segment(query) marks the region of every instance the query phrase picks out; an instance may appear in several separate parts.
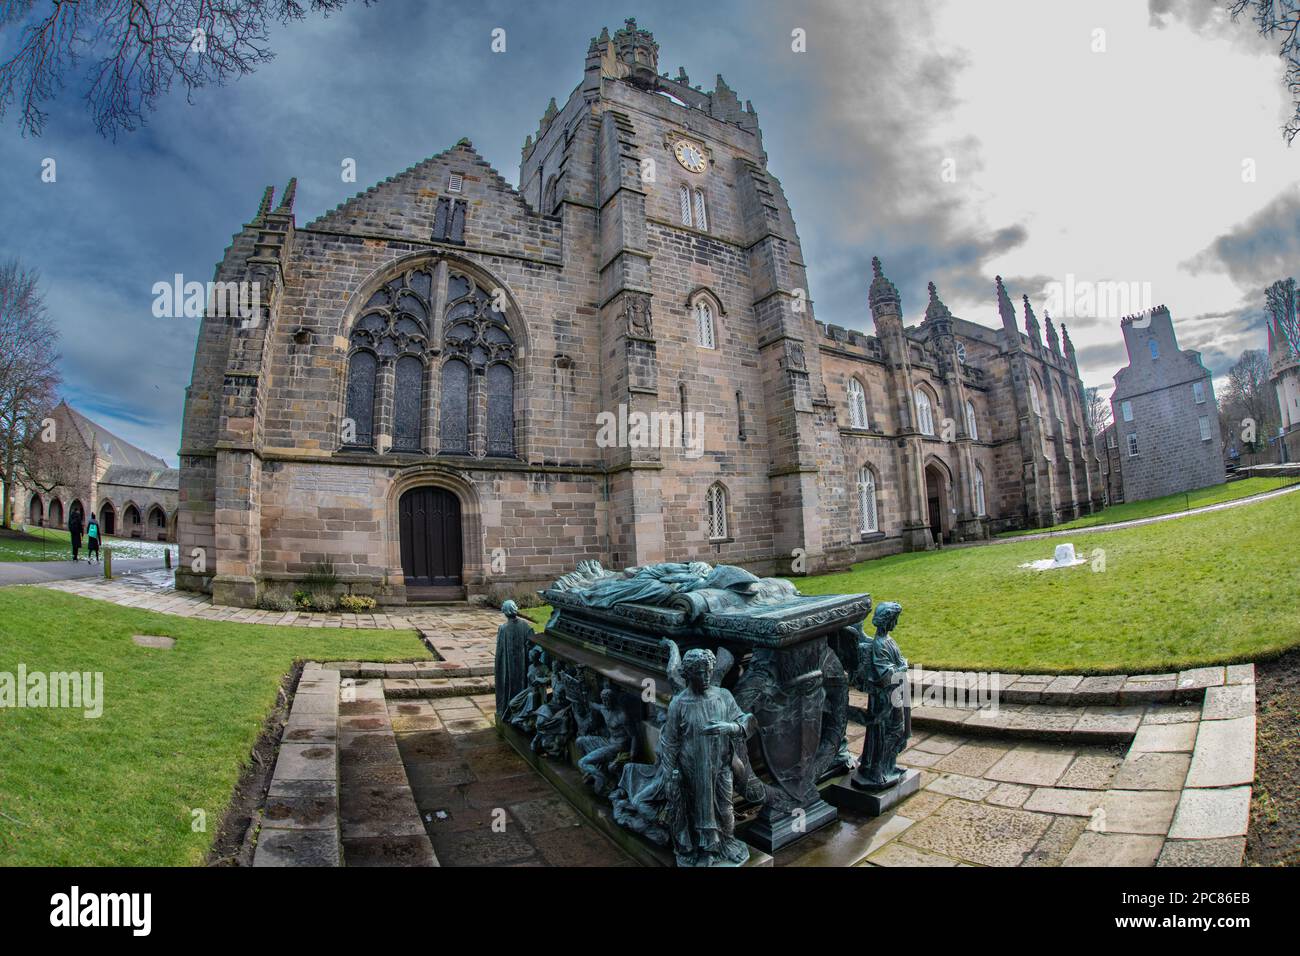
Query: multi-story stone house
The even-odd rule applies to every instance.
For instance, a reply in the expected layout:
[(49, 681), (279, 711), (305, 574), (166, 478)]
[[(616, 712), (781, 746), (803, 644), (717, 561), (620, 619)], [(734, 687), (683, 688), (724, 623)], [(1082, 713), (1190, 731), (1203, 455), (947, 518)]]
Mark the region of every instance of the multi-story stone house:
[(1115, 387), (1110, 399), (1118, 448), (1123, 500), (1133, 502), (1222, 483), (1225, 479), (1222, 436), (1211, 374), (1204, 366), (1199, 351), (1179, 349), (1168, 307), (1162, 305), (1140, 315), (1123, 317), (1121, 325), (1129, 362), (1114, 375)]
[[(816, 320), (799, 237), (782, 186), (768, 169), (757, 114), (718, 78), (712, 93), (658, 73), (658, 47), (650, 33), (631, 22), (591, 40), (581, 81), (561, 107), (553, 101), (523, 148), (516, 190), (463, 140), (302, 226), (295, 220), (293, 182), (276, 205), (271, 189), (217, 266), (217, 282), (257, 284), (261, 309), (252, 319), (210, 313), (202, 322), (182, 434), (179, 586), (212, 591), (217, 602), (253, 604), (268, 587), (289, 586), (326, 562), (347, 586), (396, 602), (469, 594), (522, 594), (592, 558), (614, 567), (696, 559), (745, 565), (760, 573), (812, 573), (863, 558), (1072, 517), (1101, 505), (1102, 491), (1073, 350), (1046, 319), (1047, 343), (1026, 300), (1023, 331), (1000, 279), (993, 288), (1000, 326), (994, 330), (950, 315), (932, 286), (923, 322), (906, 326), (901, 297), (877, 262), (868, 294), (874, 337)], [(841, 324), (866, 325), (866, 310)]]

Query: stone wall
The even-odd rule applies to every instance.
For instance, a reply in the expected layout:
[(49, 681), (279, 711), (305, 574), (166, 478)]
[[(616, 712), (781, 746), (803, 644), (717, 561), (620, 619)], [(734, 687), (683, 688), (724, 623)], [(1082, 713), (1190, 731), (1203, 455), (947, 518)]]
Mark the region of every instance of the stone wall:
[[(1168, 308), (1161, 306), (1142, 316), (1124, 318), (1122, 326), (1130, 363), (1116, 374), (1111, 401), (1118, 442), (1125, 501), (1144, 500), (1221, 483), (1225, 480), (1222, 440), (1211, 376), (1195, 350), (1179, 350)], [(1131, 406), (1131, 422), (1124, 419), (1125, 402)], [(1202, 437), (1201, 419), (1208, 421), (1207, 437)], [(1136, 436), (1136, 455), (1131, 447), (1130, 436)], [(1199, 383), (1201, 402), (1196, 400)]]

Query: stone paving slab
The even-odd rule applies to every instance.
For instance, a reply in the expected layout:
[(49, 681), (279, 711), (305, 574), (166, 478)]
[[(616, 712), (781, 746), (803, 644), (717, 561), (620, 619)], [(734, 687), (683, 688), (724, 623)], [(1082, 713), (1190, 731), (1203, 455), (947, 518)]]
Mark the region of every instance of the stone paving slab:
[(1169, 831), (1169, 837), (1202, 840), (1229, 837), (1244, 836), (1247, 830), (1251, 795), (1251, 787), (1243, 787), (1211, 789), (1185, 789), (1181, 794), (1172, 826)]
[[(1253, 768), (1253, 667), (1232, 665), (1167, 674), (1102, 676), (1006, 675), (1017, 700), (1002, 695), (995, 707), (921, 704), (913, 710), (915, 733), (899, 763), (920, 770), (923, 788), (880, 819), (849, 815), (777, 856), (776, 865), (1232, 865), (1241, 863)], [(345, 861), (357, 865), (428, 865), (419, 839), (432, 840), (429, 855), (457, 865), (572, 865), (625, 863), (604, 837), (588, 830), (544, 780), (496, 737), (490, 676), (496, 616), (479, 624), (446, 620), (420, 629), (426, 642), (444, 661), (386, 665), (357, 662), (311, 665), (300, 686), (303, 711), (287, 724), (307, 735), (327, 735), (316, 712), (334, 685), (355, 695), (338, 706), (340, 727), (333, 742), (321, 738), (286, 742), (285, 774), (303, 773), (295, 746), (336, 743), (341, 760), (339, 808), (347, 822), (338, 845)], [(333, 807), (328, 794), (277, 792), (271, 806), (290, 823), (306, 823)], [(966, 687), (967, 675), (956, 672), (926, 675), (948, 690)], [(503, 835), (491, 832), (491, 812), (500, 809), (511, 821)], [(278, 787), (310, 786), (320, 781), (285, 779)], [(862, 728), (850, 725), (851, 747), (860, 747)], [(385, 814), (396, 804), (403, 807), (389, 827)], [(269, 841), (267, 861), (278, 845)]]
[(1089, 824), (1089, 831), (1103, 833), (1140, 834), (1164, 836), (1169, 830), (1179, 796), (1178, 792), (1158, 791), (1132, 791), (1113, 789), (1105, 793), (1098, 811)]
[(1255, 752), (1256, 718), (1252, 716), (1219, 720), (1204, 720), (1200, 722), (1187, 781), (1187, 787), (1223, 787), (1252, 784), (1255, 773)]

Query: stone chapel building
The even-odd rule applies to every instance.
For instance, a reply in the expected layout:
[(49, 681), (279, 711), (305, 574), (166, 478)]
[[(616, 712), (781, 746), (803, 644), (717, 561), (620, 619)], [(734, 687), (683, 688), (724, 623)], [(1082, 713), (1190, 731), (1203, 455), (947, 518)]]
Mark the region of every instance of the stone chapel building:
[[(1045, 316), (1046, 341), (1027, 298), (1021, 325), (1000, 278), (992, 288), (999, 321), (993, 329), (951, 315), (932, 284), (922, 322), (906, 325), (901, 295), (876, 261), (868, 296), (875, 336), (819, 322), (814, 315), (799, 236), (781, 185), (768, 170), (757, 114), (718, 77), (711, 93), (659, 73), (655, 38), (632, 22), (591, 40), (581, 81), (561, 107), (553, 101), (523, 148), (517, 191), (464, 141), (371, 188), (304, 226), (296, 223), (292, 180), (277, 205), (269, 188), (253, 220), (237, 233), (216, 271), (216, 281), (259, 283), (260, 322), (209, 314), (201, 325), (182, 438), (179, 587), (211, 591), (218, 603), (253, 605), (268, 587), (290, 587), (327, 561), (343, 584), (389, 603), (478, 595), (526, 594), (589, 558), (613, 567), (695, 559), (743, 565), (762, 575), (812, 573), (870, 557), (1071, 518), (1100, 506), (1103, 493), (1073, 348)], [(641, 415), (687, 423), (687, 443), (604, 440), (601, 413), (632, 423)], [(839, 320), (863, 327), (866, 313)]]

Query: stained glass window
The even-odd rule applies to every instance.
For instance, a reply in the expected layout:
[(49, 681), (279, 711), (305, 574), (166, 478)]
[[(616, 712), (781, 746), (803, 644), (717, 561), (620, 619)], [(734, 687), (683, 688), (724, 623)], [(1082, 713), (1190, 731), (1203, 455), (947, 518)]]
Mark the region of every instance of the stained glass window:
[(424, 363), (414, 356), (404, 356), (397, 362), (394, 380), (394, 423), (393, 448), (399, 451), (420, 451), (422, 444), (423, 408), (424, 404)]
[(468, 424), (470, 368), (464, 361), (452, 360), (443, 365), (441, 376), (441, 404), (440, 451), (444, 454), (469, 454)]
[(374, 416), (377, 364), (376, 356), (370, 351), (358, 351), (353, 353), (349, 361), (346, 410), (346, 417), (351, 423), (350, 428), (345, 421), (343, 433), (343, 444), (368, 448), (373, 446), (374, 436)]
[(488, 444), (487, 455), (495, 457), (508, 457), (514, 455), (513, 419), (514, 409), (514, 374), (508, 365), (498, 363), (489, 367), (486, 374), (487, 392), (487, 418)]

